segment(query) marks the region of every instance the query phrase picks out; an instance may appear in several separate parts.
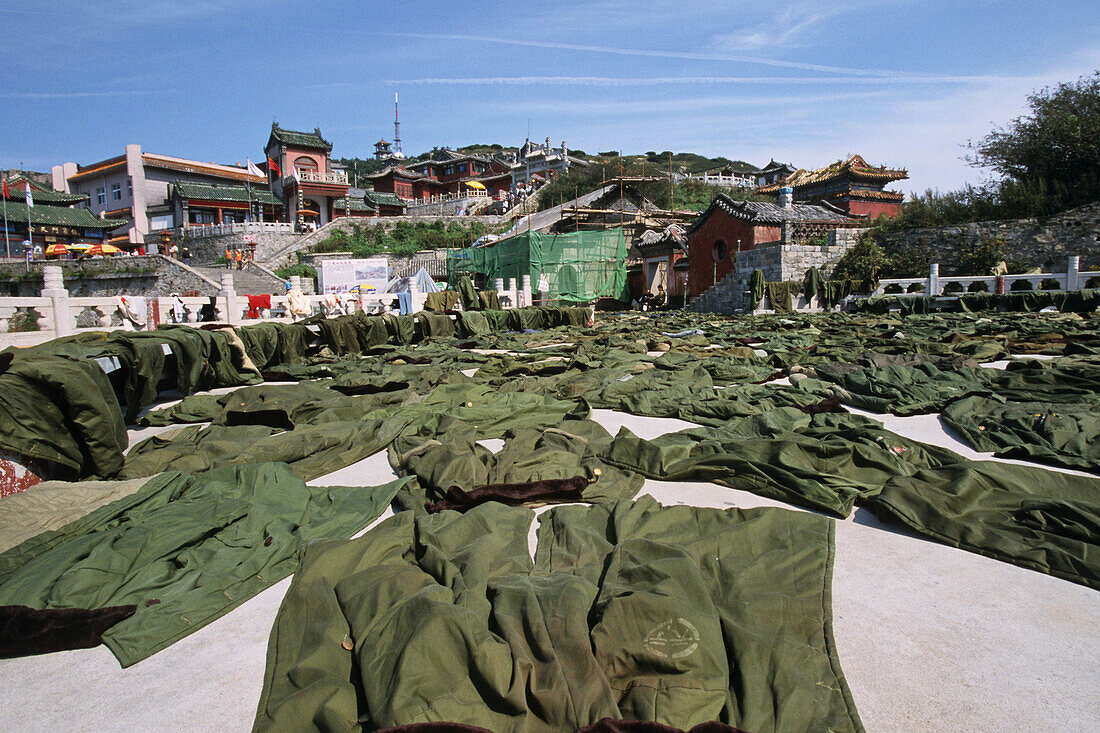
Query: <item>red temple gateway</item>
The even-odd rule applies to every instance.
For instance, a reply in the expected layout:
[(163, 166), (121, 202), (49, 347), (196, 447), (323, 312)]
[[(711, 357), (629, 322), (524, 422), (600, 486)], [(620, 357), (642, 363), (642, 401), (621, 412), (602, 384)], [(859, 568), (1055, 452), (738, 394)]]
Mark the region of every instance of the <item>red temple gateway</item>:
[(862, 215), (872, 219), (883, 215), (891, 217), (899, 213), (904, 199), (904, 194), (892, 191), (884, 191), (883, 187), (893, 181), (908, 179), (907, 170), (871, 166), (859, 155), (853, 155), (848, 159), (814, 171), (799, 169), (781, 181), (756, 189), (759, 194), (778, 194), (783, 187), (792, 187), (795, 202), (827, 202), (853, 215)]

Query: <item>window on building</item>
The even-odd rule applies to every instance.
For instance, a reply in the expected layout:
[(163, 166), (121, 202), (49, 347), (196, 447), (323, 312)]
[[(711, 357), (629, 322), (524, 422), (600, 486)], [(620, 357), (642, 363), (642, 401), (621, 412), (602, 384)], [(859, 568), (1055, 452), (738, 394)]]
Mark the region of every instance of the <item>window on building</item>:
[(105, 188), (101, 186), (102, 187), (97, 187), (96, 191), (97, 203), (104, 204), (106, 200)]
[(309, 172), (318, 172), (318, 166), (315, 160), (306, 156), (301, 156), (295, 159), (294, 164), (300, 173)]
[(122, 196), (121, 193), (121, 184), (115, 183), (111, 185), (112, 200), (117, 201), (121, 201)]
[(129, 200), (133, 200), (133, 190), (132, 179), (128, 179), (127, 186), (127, 196)]
[(713, 255), (715, 260), (719, 262), (725, 259), (728, 253), (727, 243), (720, 239), (713, 244)]

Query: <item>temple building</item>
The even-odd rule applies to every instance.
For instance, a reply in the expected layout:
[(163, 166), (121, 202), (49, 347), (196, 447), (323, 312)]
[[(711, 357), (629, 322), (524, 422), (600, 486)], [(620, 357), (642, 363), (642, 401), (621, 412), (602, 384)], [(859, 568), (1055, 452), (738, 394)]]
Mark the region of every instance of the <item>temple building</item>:
[(455, 196), (468, 193), (470, 188), (477, 190), (486, 190), (491, 197), (510, 190), (512, 177), (510, 167), (495, 159), (482, 155), (462, 153), (445, 148), (435, 151), (431, 159), (407, 166), (412, 170), (431, 180), (442, 184), (442, 192)]
[(587, 167), (589, 162), (571, 155), (564, 140), (558, 148), (551, 148), (551, 139), (547, 137), (543, 146), (528, 140), (520, 147), (516, 162), (511, 169), (512, 185), (517, 186), (531, 183), (537, 179), (545, 181), (573, 166)]
[(786, 163), (780, 163), (772, 159), (770, 162), (756, 173), (756, 185), (761, 187), (770, 185), (783, 180), (798, 170), (793, 165)]
[(265, 151), (268, 158), (276, 163), (277, 170), (269, 168), (268, 174), (271, 192), (284, 203), (287, 218), (290, 222), (323, 225), (343, 214), (335, 205), (337, 201), (346, 198), (349, 187), (346, 172), (333, 169), (330, 159), (332, 145), (323, 138), (319, 129), (309, 132), (284, 129), (273, 123)]
[[(111, 231), (125, 225), (126, 221), (96, 217), (87, 207), (88, 196), (55, 191), (27, 177), (18, 174), (5, 179), (8, 194), (4, 199), (2, 207), (7, 222), (0, 245), (0, 256), (23, 257), (25, 252), (24, 241), (28, 241), (31, 247), (38, 246), (44, 251), (49, 245), (91, 241), (96, 243), (103, 242)], [(32, 206), (27, 207), (27, 188), (31, 191)], [(0, 230), (5, 220), (0, 217)]]
[(906, 169), (892, 169), (870, 166), (860, 155), (853, 155), (848, 159), (814, 171), (799, 169), (781, 181), (758, 188), (757, 192), (763, 194), (778, 194), (783, 187), (793, 188), (795, 202), (825, 202), (837, 207), (850, 214), (872, 218), (884, 215), (890, 217), (899, 213), (904, 199), (904, 193), (883, 190), (884, 186), (893, 181), (908, 179)]
[(378, 160), (386, 160), (395, 158), (400, 159), (404, 159), (404, 154), (393, 150), (391, 143), (383, 139), (374, 144), (375, 151), (373, 156)]
[[(51, 168), (52, 186), (55, 192), (75, 195), (83, 199), (92, 216), (121, 220), (109, 242), (123, 249), (134, 249), (144, 245), (155, 248), (162, 231), (192, 224), (214, 224), (242, 220), (248, 215), (247, 195), (243, 201), (237, 198), (236, 187), (244, 194), (247, 187), (259, 195), (267, 185), (263, 177), (250, 174), (244, 166), (226, 165), (144, 152), (139, 144), (128, 144), (123, 155), (82, 166), (70, 161)], [(181, 184), (214, 187), (195, 209), (196, 218), (190, 221), (178, 204), (170, 198), (170, 187)], [(278, 209), (269, 205), (263, 212), (264, 217), (278, 217)], [(262, 212), (257, 208), (253, 217), (258, 218)], [(224, 192), (229, 198), (217, 199)]]
[(696, 297), (737, 269), (737, 254), (762, 247), (783, 244), (806, 244), (817, 238), (826, 236), (831, 229), (860, 226), (866, 220), (851, 215), (835, 205), (825, 202), (818, 205), (795, 203), (790, 189), (784, 188), (779, 193), (779, 203), (734, 200), (722, 194), (718, 195), (686, 232), (689, 269), (687, 280), (687, 296)]
[(280, 221), (283, 205), (265, 185), (248, 182), (243, 186), (225, 183), (197, 183), (178, 180), (169, 185), (169, 199), (173, 212), (174, 220), (184, 226), (200, 226), (216, 224), (239, 223), (250, 221)]

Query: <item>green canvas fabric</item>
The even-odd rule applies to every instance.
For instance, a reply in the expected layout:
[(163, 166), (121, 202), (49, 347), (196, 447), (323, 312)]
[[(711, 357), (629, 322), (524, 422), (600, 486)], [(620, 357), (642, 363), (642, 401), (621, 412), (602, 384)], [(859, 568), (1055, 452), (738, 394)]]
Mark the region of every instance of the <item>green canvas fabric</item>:
[(403, 315), (385, 314), (381, 317), (386, 326), (390, 342), (399, 345), (405, 345), (413, 343), (415, 336), (415, 318), (411, 315)]
[(1100, 473), (1100, 402), (1087, 403), (1010, 402), (998, 397), (970, 396), (953, 402), (944, 408), (940, 419), (959, 433), (975, 450), (992, 452), (998, 457), (1011, 458)]
[(179, 391), (186, 395), (213, 388), (257, 383), (263, 380), (256, 366), (247, 360), (243, 344), (230, 327), (208, 330), (179, 325), (160, 325), (156, 331), (130, 334), (130, 338), (145, 338), (167, 343), (175, 359)]
[(399, 475), (416, 475), (417, 483), (406, 487), (398, 500), (404, 508), (420, 508), (426, 503), (444, 499), (452, 486), (466, 492), (489, 485), (516, 484), (582, 477), (589, 482), (582, 492), (585, 501), (608, 501), (633, 497), (643, 484), (641, 477), (610, 466), (598, 457), (611, 444), (612, 436), (597, 423), (585, 419), (563, 421), (552, 427), (539, 428), (523, 427), (510, 429), (504, 433), (504, 446), (496, 454), (477, 443), (479, 431), (468, 423), (457, 420), (443, 422), (437, 431), (403, 435), (392, 442), (389, 449), (390, 464)]
[(801, 291), (807, 302), (813, 297), (822, 293), (824, 282), (823, 278), (817, 267), (811, 267), (805, 274), (802, 283), (802, 287)]
[(130, 666), (215, 620), (265, 588), (294, 572), (299, 551), (306, 543), (323, 537), (349, 537), (382, 513), (402, 481), (379, 487), (345, 487), (309, 488), (280, 463), (220, 467), (200, 477), (172, 471), (150, 480), (138, 491), (99, 508), (62, 528), (37, 535), (0, 555), (0, 604), (23, 605), (33, 608), (92, 608), (136, 604), (136, 614), (109, 629), (102, 638), (124, 667)]
[(487, 290), (477, 292), (481, 310), (500, 310), (500, 302), (498, 293), (493, 290)]
[(984, 369), (976, 367), (944, 371), (928, 361), (911, 365), (890, 364), (879, 367), (865, 367), (853, 364), (831, 363), (816, 365), (814, 370), (817, 377), (835, 384), (828, 392), (846, 404), (873, 412), (906, 415), (926, 414), (942, 410), (949, 401), (969, 395), (984, 392), (989, 389)]
[(89, 480), (77, 482), (47, 481), (36, 484), (21, 492), (3, 497), (3, 510), (0, 514), (0, 554), (41, 533), (59, 529), (104, 505), (133, 493), (146, 483), (146, 479), (132, 479), (125, 481), (99, 481)]
[(385, 448), (406, 427), (407, 422), (400, 419), (364, 420), (338, 421), (307, 425), (286, 431), (264, 425), (210, 426), (189, 426), (166, 432), (137, 443), (127, 454), (125, 464), (119, 474), (120, 479), (151, 476), (164, 471), (177, 470), (199, 473), (230, 464), (244, 465), (268, 461), (280, 461), (288, 464), (293, 472), (305, 480), (310, 480), (352, 464)]
[(943, 543), (1100, 590), (1100, 480), (1029, 467), (990, 462), (965, 462), (955, 465), (923, 469), (911, 475), (892, 478), (867, 505), (884, 520), (898, 522)]
[(852, 283), (848, 280), (834, 280), (823, 282), (819, 293), (823, 306), (831, 308), (837, 305), (849, 295), (851, 294)]
[(481, 308), (481, 303), (477, 292), (471, 279), (468, 275), (461, 275), (457, 281), (457, 289), (462, 307), (464, 311), (475, 310)]
[(458, 292), (448, 290), (427, 294), (424, 306), (425, 310), (429, 311), (442, 312), (452, 310), (460, 301), (460, 296)]
[(152, 426), (156, 427), (179, 424), (210, 422), (221, 414), (224, 406), (221, 395), (201, 394), (187, 397), (175, 404), (167, 407), (149, 411), (139, 419), (139, 424), (146, 427)]
[(752, 731), (863, 730), (836, 657), (831, 628), (832, 523), (824, 517), (776, 509), (724, 510), (661, 506), (647, 496), (635, 502), (554, 508), (542, 516), (534, 563), (527, 551), (531, 511), (489, 503), (462, 514), (448, 511), (420, 517), (402, 511), (359, 539), (309, 545), (271, 633), (264, 685), (253, 730), (353, 731), (436, 721), (476, 725), (499, 731), (570, 731), (605, 717), (650, 720), (684, 729), (714, 719)]
[(423, 311), (417, 315), (424, 337), (425, 338), (452, 338), (455, 334), (455, 330), (454, 323), (450, 316), (440, 313), (432, 313), (427, 311)]
[(10, 348), (0, 353), (0, 449), (56, 465), (55, 478), (108, 477), (114, 476), (122, 465), (127, 436), (121, 410), (109, 380), (96, 362), (56, 355), (46, 350), (18, 350)]
[(943, 465), (959, 458), (949, 451), (922, 445), (885, 432), (876, 422), (858, 416), (831, 414), (811, 416), (795, 408), (777, 408), (762, 414), (729, 421), (723, 427), (694, 429), (667, 434), (652, 440), (644, 440), (622, 427), (602, 458), (612, 465), (662, 481), (709, 481), (846, 518), (850, 514), (857, 500), (875, 495), (890, 477), (914, 473), (923, 465)]
[(465, 337), (487, 334), (491, 331), (490, 323), (482, 311), (463, 311), (458, 314), (456, 324), (458, 332)]
[(798, 293), (798, 283), (785, 281), (783, 282), (769, 282), (766, 286), (767, 296), (773, 310), (777, 312), (794, 312), (791, 301), (793, 296)]
[(752, 301), (750, 305), (750, 310), (758, 307), (765, 293), (766, 285), (764, 275), (762, 271), (758, 269), (754, 269), (750, 276), (749, 284)]

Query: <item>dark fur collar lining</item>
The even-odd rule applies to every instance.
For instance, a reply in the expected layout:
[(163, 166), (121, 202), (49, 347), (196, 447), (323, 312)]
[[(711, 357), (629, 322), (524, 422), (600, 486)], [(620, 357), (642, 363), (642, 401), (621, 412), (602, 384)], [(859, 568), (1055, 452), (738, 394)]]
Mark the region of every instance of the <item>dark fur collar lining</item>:
[(87, 609), (58, 609), (38, 610), (23, 606), (0, 606), (0, 656), (9, 657), (48, 653), (72, 649), (91, 648), (102, 644), (102, 634), (112, 626), (133, 614), (137, 606), (132, 605)]
[(582, 491), (590, 484), (586, 477), (578, 476), (567, 479), (550, 479), (522, 483), (485, 485), (467, 492), (454, 485), (450, 488), (443, 499), (425, 506), (428, 512), (433, 513), (448, 509), (463, 511), (490, 501), (495, 501), (514, 506), (535, 503), (562, 503), (583, 501)]

